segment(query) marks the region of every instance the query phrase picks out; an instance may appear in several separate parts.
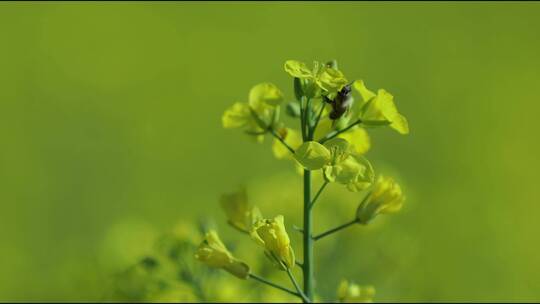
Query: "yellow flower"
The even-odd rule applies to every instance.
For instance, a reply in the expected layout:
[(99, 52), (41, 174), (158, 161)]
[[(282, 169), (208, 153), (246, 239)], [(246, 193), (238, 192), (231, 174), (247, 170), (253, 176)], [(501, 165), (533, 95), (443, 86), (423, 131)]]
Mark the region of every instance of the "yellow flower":
[(363, 190), (370, 186), (374, 178), (373, 169), (369, 161), (360, 155), (355, 154), (348, 142), (348, 141), (342, 138), (335, 138), (325, 143), (325, 145), (331, 152), (331, 160), (323, 169), (325, 179), (329, 182), (337, 182), (346, 185), (349, 190), (354, 192)]
[[(293, 129), (287, 128), (280, 128), (277, 132), (279, 136), (284, 139), (284, 140), (291, 148), (295, 150), (302, 145), (302, 138), (301, 133)], [(294, 157), (289, 150), (285, 147), (281, 141), (275, 138), (273, 142), (272, 149), (274, 156), (278, 159), (290, 159)]]
[(400, 210), (405, 200), (405, 197), (402, 192), (401, 188), (392, 178), (388, 178), (381, 176), (379, 177), (374, 185), (372, 190), (360, 204), (357, 210), (357, 219), (359, 223), (366, 224), (379, 214), (383, 214), (394, 213)]
[(360, 104), (359, 114), (363, 124), (375, 126), (383, 124), (388, 124), (397, 131), (402, 134), (408, 134), (409, 130), (408, 123), (405, 117), (399, 113), (395, 105), (392, 95), (383, 89), (379, 89), (376, 94), (367, 89), (363, 81), (359, 80), (354, 82), (354, 86), (361, 96), (363, 100), (363, 104)]
[(317, 142), (313, 141), (309, 141), (304, 143), (296, 150), (294, 155), (295, 159), (307, 169), (310, 170), (316, 170), (321, 169), (325, 165), (331, 160), (331, 154), (329, 150), (324, 146)]
[(290, 244), (290, 240), (284, 225), (284, 219), (282, 215), (278, 215), (273, 219), (266, 219), (258, 221), (252, 228), (251, 236), (257, 243), (265, 248), (265, 253), (270, 260), (283, 270), (294, 267), (295, 259), (293, 250)]
[(312, 69), (309, 69), (305, 63), (294, 60), (286, 60), (284, 67), (285, 71), (293, 77), (300, 79), (303, 87), (304, 95), (311, 97), (317, 97), (320, 93), (321, 88), (324, 91), (325, 95), (334, 96), (347, 84), (347, 80), (341, 71), (327, 64), (322, 64), (316, 61), (315, 61)]
[(348, 82), (342, 72), (334, 68), (324, 65), (319, 71), (316, 76), (316, 83), (325, 91), (331, 94), (335, 94), (343, 88)]
[(266, 83), (261, 83), (256, 85), (250, 90), (249, 95), (249, 104), (252, 108), (256, 109), (262, 104), (270, 106), (276, 106), (280, 104), (283, 100), (283, 95), (277, 86), (271, 83), (264, 82)]
[(366, 153), (370, 149), (371, 145), (370, 138), (368, 134), (364, 128), (355, 127), (350, 130), (341, 134), (337, 136), (346, 140), (350, 143), (351, 149), (357, 153), (357, 154), (362, 155)]
[(375, 294), (375, 290), (373, 286), (360, 286), (356, 284), (348, 282), (347, 280), (342, 280), (338, 288), (337, 293), (339, 302), (344, 303), (373, 303), (373, 298)]
[(255, 139), (261, 143), (264, 138), (264, 134), (268, 132), (268, 127), (274, 125), (277, 121), (279, 117), (279, 105), (283, 99), (281, 91), (274, 85), (270, 83), (261, 83), (256, 85), (250, 90), (249, 95), (248, 103), (237, 102), (225, 111), (222, 117), (222, 124), (224, 128), (243, 128), (247, 134), (254, 136)]
[(225, 212), (228, 219), (228, 223), (232, 226), (242, 231), (250, 233), (251, 225), (262, 218), (261, 214), (258, 208), (249, 204), (248, 202), (246, 190), (243, 188), (236, 192), (222, 195), (220, 199), (221, 205)]
[(338, 137), (327, 141), (324, 145), (314, 141), (310, 141), (306, 142), (295, 151), (295, 159), (308, 170), (314, 170), (323, 169), (324, 178), (328, 182), (337, 182), (346, 185), (350, 191), (359, 191), (364, 189), (371, 185), (374, 177), (373, 169), (369, 161), (362, 156), (355, 153), (351, 148), (347, 140)]
[(249, 266), (233, 257), (233, 256), (227, 249), (220, 239), (216, 231), (212, 230), (206, 234), (205, 238), (198, 248), (195, 254), (195, 258), (209, 266), (215, 268), (221, 268), (241, 279), (247, 279), (250, 272)]
[(227, 109), (224, 113), (222, 117), (222, 123), (224, 128), (239, 128), (244, 127), (248, 125), (252, 122), (252, 118), (248, 104), (239, 102), (235, 102), (229, 109)]

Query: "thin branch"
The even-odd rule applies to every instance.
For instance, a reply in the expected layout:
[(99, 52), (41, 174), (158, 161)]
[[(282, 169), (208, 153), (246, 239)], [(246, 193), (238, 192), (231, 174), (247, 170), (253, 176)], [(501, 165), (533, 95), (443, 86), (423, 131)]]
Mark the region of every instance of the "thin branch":
[(361, 121), (363, 120), (359, 119), (349, 125), (343, 129), (332, 132), (327, 135), (319, 140), (319, 143), (323, 144), (325, 142), (347, 131), (357, 125), (363, 122)]
[(253, 117), (254, 117), (256, 121), (262, 129), (267, 130), (277, 139), (293, 154), (295, 153), (294, 149), (288, 145), (285, 141), (276, 131), (272, 126), (273, 125), (266, 125), (266, 124), (258, 115), (254, 110), (250, 108), (251, 113)]
[(313, 240), (317, 241), (318, 240), (324, 237), (334, 233), (358, 223), (358, 221), (359, 220), (355, 219), (351, 221), (336, 227), (329, 230), (318, 235), (313, 237)]
[(325, 188), (329, 183), (328, 181), (325, 181), (316, 194), (311, 203), (309, 207), (311, 210), (315, 204), (317, 200)]
[(302, 296), (298, 293), (294, 291), (287, 288), (281, 286), (275, 283), (269, 281), (263, 278), (253, 274), (249, 274), (249, 277), (255, 280), (267, 285), (283, 291), (298, 297), (300, 297)]
[(292, 226), (294, 230), (298, 232), (303, 234), (303, 228), (299, 227), (295, 225)]
[(300, 296), (304, 303), (311, 303), (310, 299), (305, 295), (298, 284), (291, 271), (288, 267), (287, 270), (286, 270), (289, 277), (294, 286), (297, 291), (298, 295)]
[(283, 138), (278, 134), (277, 133), (270, 125), (268, 128), (268, 129), (274, 137), (278, 139), (293, 155), (295, 152), (295, 150), (287, 144)]

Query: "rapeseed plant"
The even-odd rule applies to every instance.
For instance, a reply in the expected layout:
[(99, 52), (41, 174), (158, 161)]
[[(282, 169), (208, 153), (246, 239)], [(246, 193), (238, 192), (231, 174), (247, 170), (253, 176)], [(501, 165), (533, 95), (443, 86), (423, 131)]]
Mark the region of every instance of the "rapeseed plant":
[[(120, 299), (143, 301), (231, 302), (278, 301), (284, 302), (298, 299), (304, 302), (313, 302), (321, 300), (315, 284), (314, 242), (354, 225), (368, 226), (377, 216), (396, 212), (401, 209), (405, 198), (400, 187), (392, 178), (377, 174), (365, 154), (372, 147), (367, 129), (387, 126), (402, 134), (407, 134), (409, 130), (406, 118), (398, 112), (392, 95), (385, 90), (369, 91), (362, 80), (349, 81), (339, 69), (335, 60), (324, 64), (315, 61), (312, 68), (299, 61), (288, 60), (283, 67), (293, 79), (295, 101), (285, 102), (285, 96), (276, 85), (266, 82), (255, 85), (249, 92), (247, 102), (235, 102), (222, 116), (223, 127), (240, 129), (256, 142), (262, 143), (267, 136), (273, 137), (272, 152), (276, 158), (291, 161), (303, 180), (302, 200), (297, 205), (280, 201), (273, 204), (275, 214), (266, 217), (257, 206), (250, 204), (246, 188), (221, 195), (220, 203), (229, 225), (259, 246), (269, 262), (251, 257), (252, 249), (243, 248), (244, 242), (238, 244), (223, 242), (215, 229), (203, 224), (198, 227), (184, 222), (179, 229), (156, 240), (154, 253), (141, 259), (138, 263), (118, 275), (117, 293)], [(352, 193), (366, 192), (350, 220), (324, 232), (315, 235), (312, 212), (321, 195), (330, 184), (341, 185)], [(336, 287), (336, 300), (340, 302), (373, 302), (375, 287), (368, 285), (361, 286), (344, 278)], [(280, 119), (282, 107), (289, 117), (298, 121), (298, 129), (287, 125)], [(303, 226), (286, 229), (286, 218), (297, 219), (301, 215)], [(291, 197), (294, 190), (289, 187), (290, 183), (281, 182), (279, 186), (283, 195)], [(289, 232), (300, 233), (302, 244), (295, 244)], [(251, 283), (238, 284), (229, 279), (231, 275)], [(312, 192), (313, 181), (321, 181), (321, 186), (316, 192)], [(243, 252), (249, 263), (244, 260), (232, 252)], [(284, 280), (290, 280), (291, 288), (282, 285)], [(266, 287), (253, 289), (254, 285), (260, 283)], [(297, 280), (298, 269), (302, 274), (302, 280)]]
[[(401, 134), (409, 134), (408, 120), (396, 109), (393, 96), (384, 89), (380, 89), (375, 93), (368, 89), (362, 80), (349, 81), (338, 68), (336, 60), (325, 64), (315, 61), (312, 68), (297, 60), (287, 60), (283, 68), (293, 79), (293, 86), (296, 100), (285, 104), (285, 113), (299, 121), (299, 130), (285, 125), (280, 119), (280, 110), (285, 102), (284, 94), (273, 84), (266, 82), (255, 85), (249, 92), (248, 103), (237, 102), (223, 113), (222, 122), (224, 128), (239, 128), (258, 142), (263, 142), (265, 135), (273, 136), (272, 150), (276, 158), (293, 160), (303, 178), (303, 203), (298, 205), (298, 210), (303, 210), (303, 227), (297, 229), (302, 235), (302, 262), (296, 261), (289, 236), (285, 228), (283, 215), (279, 215), (272, 219), (264, 219), (256, 207), (248, 206), (241, 191), (236, 199), (222, 201), (229, 223), (238, 230), (249, 233), (253, 239), (264, 248), (264, 253), (277, 268), (286, 272), (295, 290), (275, 284), (248, 271), (247, 277), (281, 290), (298, 297), (304, 302), (313, 302), (316, 298), (314, 279), (313, 242), (355, 224), (368, 225), (377, 215), (396, 212), (400, 210), (405, 199), (400, 187), (394, 180), (380, 175), (377, 179), (372, 165), (364, 155), (371, 145), (366, 128), (389, 126)], [(342, 184), (351, 192), (369, 191), (357, 208), (356, 216), (350, 221), (317, 235), (313, 233), (312, 209), (325, 188), (332, 183)], [(338, 301), (370, 302), (375, 294), (373, 287), (362, 287), (344, 280), (338, 288)], [(313, 177), (317, 172), (323, 176), (323, 182), (317, 193), (312, 193)], [(303, 272), (303, 286), (299, 285), (292, 270), (297, 265)], [(230, 272), (225, 266), (228, 262), (222, 262), (216, 265)], [(235, 260), (226, 250), (226, 257)], [(355, 90), (360, 98), (352, 96)]]

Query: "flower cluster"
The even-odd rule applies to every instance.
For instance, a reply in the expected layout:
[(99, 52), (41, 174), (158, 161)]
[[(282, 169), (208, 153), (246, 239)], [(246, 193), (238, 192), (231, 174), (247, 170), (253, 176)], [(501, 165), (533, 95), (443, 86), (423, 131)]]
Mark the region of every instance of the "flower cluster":
[[(262, 143), (266, 135), (273, 136), (272, 150), (275, 158), (291, 160), (303, 176), (304, 190), (303, 210), (304, 226), (299, 230), (303, 240), (303, 262), (297, 262), (283, 216), (279, 215), (272, 218), (264, 218), (258, 208), (249, 204), (245, 189), (221, 196), (221, 204), (231, 226), (246, 234), (264, 249), (264, 253), (276, 268), (286, 272), (295, 289), (290, 289), (276, 284), (254, 274), (246, 264), (234, 257), (221, 241), (215, 231), (208, 232), (194, 257), (213, 268), (220, 268), (242, 279), (253, 279), (298, 297), (304, 302), (312, 302), (316, 297), (314, 286), (313, 242), (355, 224), (367, 225), (378, 215), (400, 211), (405, 199), (400, 186), (391, 178), (376, 174), (373, 166), (366, 156), (371, 146), (371, 140), (367, 132), (368, 128), (389, 127), (401, 134), (409, 134), (408, 121), (397, 109), (392, 95), (382, 88), (374, 92), (368, 89), (363, 80), (348, 80), (335, 61), (324, 63), (315, 61), (311, 67), (297, 60), (287, 60), (284, 65), (285, 72), (292, 76), (295, 100), (289, 102), (277, 85), (266, 82), (255, 85), (249, 92), (247, 102), (235, 102), (222, 116), (223, 128), (240, 128), (257, 142)], [(318, 235), (314, 235), (311, 212), (315, 203), (328, 184), (342, 185), (351, 192), (368, 191), (360, 203), (352, 220)], [(362, 287), (344, 280), (338, 288), (338, 299), (343, 302), (370, 302), (374, 295), (373, 286)], [(316, 194), (312, 196), (312, 174), (320, 174), (324, 183)], [(297, 283), (292, 270), (297, 265), (303, 270), (303, 288)], [(299, 129), (287, 125), (284, 116), (299, 121)], [(281, 107), (285, 109), (285, 116), (280, 115)]]

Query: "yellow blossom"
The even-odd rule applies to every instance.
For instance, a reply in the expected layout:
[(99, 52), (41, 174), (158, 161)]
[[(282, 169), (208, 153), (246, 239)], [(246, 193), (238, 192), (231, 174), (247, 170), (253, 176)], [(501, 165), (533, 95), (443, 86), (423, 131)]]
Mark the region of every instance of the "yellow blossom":
[(209, 266), (215, 268), (221, 268), (241, 279), (247, 279), (250, 272), (249, 266), (233, 257), (233, 256), (228, 250), (220, 239), (216, 231), (212, 230), (206, 234), (205, 238), (198, 248), (195, 254), (195, 258)]
[[(276, 132), (285, 142), (288, 146), (295, 150), (302, 145), (302, 137), (299, 131), (289, 128), (281, 128)], [(289, 159), (293, 158), (293, 154), (285, 146), (279, 139), (275, 138), (272, 145), (272, 150), (275, 157), (279, 159)]]
[(325, 165), (323, 169), (325, 179), (329, 182), (337, 182), (346, 185), (349, 190), (354, 192), (366, 189), (372, 183), (374, 176), (373, 169), (369, 161), (362, 156), (355, 154), (350, 145), (344, 138), (335, 138), (325, 143), (325, 145), (331, 152), (331, 161)]
[(371, 191), (361, 203), (357, 210), (357, 219), (359, 223), (366, 224), (379, 214), (383, 214), (394, 213), (400, 210), (405, 200), (405, 197), (402, 192), (401, 188), (392, 178), (388, 178), (383, 176), (379, 176)]
[(351, 149), (357, 153), (357, 154), (362, 155), (366, 153), (370, 149), (371, 145), (370, 137), (364, 128), (355, 127), (350, 130), (341, 134), (337, 136), (346, 140), (350, 143)]
[(354, 87), (360, 94), (364, 102), (360, 104), (359, 117), (364, 125), (370, 125), (374, 126), (388, 124), (397, 131), (402, 134), (409, 134), (409, 129), (407, 119), (399, 113), (393, 99), (393, 95), (392, 95), (383, 89), (379, 89), (376, 94), (367, 89), (363, 81), (359, 80), (354, 82)]
[(290, 240), (284, 225), (284, 219), (282, 215), (278, 215), (273, 219), (266, 219), (258, 221), (254, 226), (251, 233), (252, 238), (260, 245), (265, 248), (265, 254), (280, 268), (284, 270), (293, 267), (295, 263), (295, 259), (293, 250), (290, 244)]

